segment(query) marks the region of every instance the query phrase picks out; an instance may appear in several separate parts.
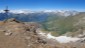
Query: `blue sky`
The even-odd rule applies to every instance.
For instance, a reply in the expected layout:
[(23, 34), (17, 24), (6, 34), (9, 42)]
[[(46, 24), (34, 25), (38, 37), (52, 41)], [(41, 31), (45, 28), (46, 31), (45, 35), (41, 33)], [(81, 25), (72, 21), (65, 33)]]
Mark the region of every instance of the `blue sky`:
[(0, 9), (4, 9), (6, 7), (4, 6), (9, 6), (9, 9), (25, 9), (38, 10), (46, 10), (44, 9), (51, 10), (74, 10), (85, 11), (85, 0), (0, 0)]

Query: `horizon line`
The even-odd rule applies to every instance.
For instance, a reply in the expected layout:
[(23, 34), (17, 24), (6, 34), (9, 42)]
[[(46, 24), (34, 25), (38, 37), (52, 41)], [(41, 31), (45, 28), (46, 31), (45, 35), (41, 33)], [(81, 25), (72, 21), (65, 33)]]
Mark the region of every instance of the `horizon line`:
[[(82, 10), (78, 9), (80, 10), (72, 9), (41, 9), (39, 10), (35, 9), (37, 10), (31, 9), (9, 9), (7, 10), (14, 11), (24, 10), (35, 11), (84, 11), (85, 13), (85, 10), (81, 9)], [(0, 11), (4, 11), (6, 9), (0, 9)]]

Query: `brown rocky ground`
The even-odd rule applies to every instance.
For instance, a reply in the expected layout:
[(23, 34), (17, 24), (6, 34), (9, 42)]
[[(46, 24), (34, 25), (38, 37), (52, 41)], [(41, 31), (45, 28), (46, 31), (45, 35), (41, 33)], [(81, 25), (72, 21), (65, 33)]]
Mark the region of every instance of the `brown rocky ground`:
[(28, 23), (23, 23), (18, 21), (13, 18), (11, 19), (9, 19), (4, 21), (0, 21), (0, 48), (85, 48), (85, 44), (83, 43), (80, 45), (79, 43), (75, 43), (74, 45), (74, 43), (62, 44), (56, 42), (56, 44), (52, 44), (55, 42), (51, 42), (54, 40), (46, 40), (48, 41), (41, 39), (43, 38), (39, 38), (41, 37), (37, 34), (36, 30), (38, 27), (38, 23), (37, 25), (33, 23), (34, 24), (30, 23), (32, 24)]
[(28, 24), (22, 23), (18, 21), (16, 21), (16, 20), (12, 18), (13, 19), (10, 19), (3, 21), (0, 22), (0, 48), (51, 48), (55, 47), (48, 44), (46, 44), (46, 42), (40, 39), (37, 34), (35, 30), (35, 26), (32, 24)]

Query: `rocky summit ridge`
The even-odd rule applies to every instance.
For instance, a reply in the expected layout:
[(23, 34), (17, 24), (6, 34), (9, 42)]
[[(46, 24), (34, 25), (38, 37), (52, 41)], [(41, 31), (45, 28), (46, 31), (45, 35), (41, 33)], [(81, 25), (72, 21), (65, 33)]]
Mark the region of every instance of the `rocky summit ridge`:
[(29, 23), (24, 23), (17, 20), (13, 18), (5, 20), (4, 21), (0, 21), (0, 48), (85, 48), (85, 43), (78, 43), (80, 42), (74, 43), (76, 42), (72, 43), (73, 42), (67, 43), (62, 43), (62, 44), (55, 41), (56, 40), (50, 39), (45, 39), (39, 35), (38, 34), (38, 30), (36, 33), (36, 31), (39, 27), (40, 25), (36, 23), (31, 23), (33, 22)]
[(54, 48), (54, 46), (47, 44), (44, 40), (40, 39), (40, 38), (37, 34), (35, 29), (38, 28), (36, 26), (31, 23), (32, 24), (27, 24), (20, 22), (13, 18), (11, 19), (9, 19), (4, 21), (0, 21), (0, 48)]

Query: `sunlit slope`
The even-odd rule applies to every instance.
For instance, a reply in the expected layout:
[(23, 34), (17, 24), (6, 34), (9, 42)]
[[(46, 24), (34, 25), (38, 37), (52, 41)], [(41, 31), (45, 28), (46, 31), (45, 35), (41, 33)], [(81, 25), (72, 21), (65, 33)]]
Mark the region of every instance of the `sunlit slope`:
[[(52, 18), (51, 16), (51, 20), (49, 16), (48, 21), (47, 20), (44, 24), (46, 30), (50, 31), (54, 31), (60, 33), (58, 34), (62, 34), (68, 32), (75, 32), (81, 28), (81, 27), (84, 28), (85, 28), (84, 25), (85, 27), (84, 22), (85, 24), (85, 13), (83, 12), (80, 13), (74, 16), (62, 17), (59, 18), (57, 17)], [(58, 18), (58, 19), (57, 20), (57, 18)]]

